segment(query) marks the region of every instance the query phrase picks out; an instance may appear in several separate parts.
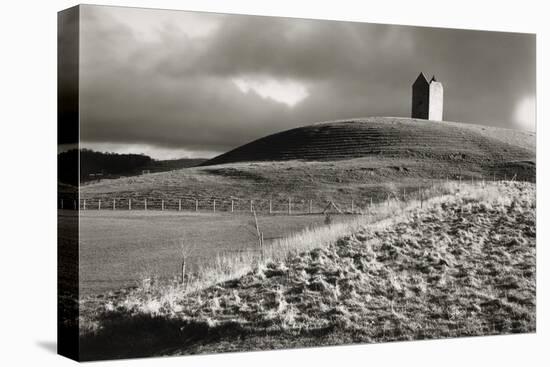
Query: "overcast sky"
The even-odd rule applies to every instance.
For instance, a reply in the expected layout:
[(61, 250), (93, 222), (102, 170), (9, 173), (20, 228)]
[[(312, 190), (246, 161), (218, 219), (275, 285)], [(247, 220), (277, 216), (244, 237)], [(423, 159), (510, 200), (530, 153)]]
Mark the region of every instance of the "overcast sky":
[(271, 133), (320, 121), (367, 116), (410, 116), (411, 85), (422, 70), (429, 79), (434, 73), (445, 89), (444, 119), (534, 131), (535, 121), (535, 35), (295, 19), (111, 7), (82, 6), (81, 15), (80, 101), (81, 139), (85, 147), (106, 151), (145, 153), (159, 159), (202, 156), (209, 157)]

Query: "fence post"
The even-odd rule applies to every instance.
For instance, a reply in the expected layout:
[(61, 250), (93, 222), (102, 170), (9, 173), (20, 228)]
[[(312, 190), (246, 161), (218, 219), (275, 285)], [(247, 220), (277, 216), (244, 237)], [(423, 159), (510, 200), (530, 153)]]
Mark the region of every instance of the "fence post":
[(128, 210), (132, 210), (131, 204), (131, 200), (133, 199), (129, 198), (128, 205)]
[(232, 198), (231, 203), (231, 212), (234, 212), (234, 201)]
[(116, 199), (113, 199), (112, 210), (116, 210)]
[(403, 188), (403, 201), (406, 201), (406, 190), (407, 189)]
[(290, 216), (291, 212), (291, 199), (289, 196), (288, 201), (288, 213)]
[(144, 201), (144, 210), (147, 210), (147, 198), (145, 198)]
[(61, 209), (64, 209), (64, 203), (62, 198), (60, 204), (61, 205)]
[(195, 211), (198, 211), (198, 199), (195, 199)]
[(355, 212), (354, 211), (354, 201), (352, 198), (351, 203), (351, 213)]
[(86, 210), (86, 199), (83, 199), (83, 210)]
[(73, 209), (76, 209), (74, 210), (78, 209), (76, 204), (76, 200), (73, 199)]
[(253, 200), (250, 200), (250, 212), (254, 211), (253, 210)]
[(101, 210), (101, 199), (99, 199), (98, 202), (98, 210)]
[(272, 201), (270, 198), (269, 203), (269, 214), (272, 214)]
[(163, 212), (164, 208), (164, 199), (161, 199), (161, 209)]
[(310, 198), (309, 203), (309, 214), (312, 214), (312, 201)]
[(387, 197), (387, 206), (391, 205), (390, 204), (389, 202), (390, 200), (390, 195), (388, 192)]
[(214, 198), (213, 203), (213, 212), (217, 211), (216, 210), (216, 201)]
[(181, 211), (182, 207), (181, 206), (181, 199), (178, 199), (178, 211)]
[(370, 205), (372, 209), (373, 203), (373, 199), (374, 198), (370, 197)]

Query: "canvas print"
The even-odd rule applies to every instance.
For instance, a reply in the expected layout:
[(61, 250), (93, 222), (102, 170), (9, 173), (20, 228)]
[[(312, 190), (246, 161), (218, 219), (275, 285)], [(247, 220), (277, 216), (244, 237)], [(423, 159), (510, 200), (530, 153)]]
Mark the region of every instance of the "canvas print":
[(58, 65), (58, 302), (59, 354), (78, 360), (91, 360), (246, 351), (536, 332), (536, 269), (535, 34), (528, 34), (119, 7), (82, 5), (59, 12)]

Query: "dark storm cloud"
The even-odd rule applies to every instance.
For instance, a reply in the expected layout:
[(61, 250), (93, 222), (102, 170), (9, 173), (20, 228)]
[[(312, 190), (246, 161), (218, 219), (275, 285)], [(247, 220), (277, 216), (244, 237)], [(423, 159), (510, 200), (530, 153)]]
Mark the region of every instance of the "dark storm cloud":
[[(445, 85), (445, 119), (509, 127), (513, 126), (518, 102), (535, 94), (535, 44), (533, 35), (453, 30), (278, 18), (159, 11), (151, 13), (147, 28), (143, 25), (147, 10), (87, 7), (82, 10), (81, 107), (81, 136), (83, 141), (140, 144), (197, 151), (224, 151), (269, 133), (318, 121), (372, 115), (408, 116), (410, 112), (410, 86), (420, 71), (436, 75)], [(252, 89), (245, 93), (237, 85), (236, 80), (246, 80), (252, 85), (258, 80), (268, 80), (302, 86), (308, 95), (292, 107), (276, 98), (263, 98), (260, 91)], [(185, 24), (209, 24), (203, 32), (196, 32)]]
[[(314, 80), (332, 78), (340, 79), (353, 77), (360, 73), (368, 72), (372, 63), (380, 64), (379, 58), (386, 57), (385, 63), (395, 63), (391, 57), (400, 55), (399, 48), (408, 46), (408, 35), (400, 30), (364, 24), (262, 17), (236, 16), (228, 16), (217, 34), (195, 59), (193, 64), (181, 63), (177, 56), (184, 57), (185, 51), (177, 55), (168, 55), (165, 63), (161, 64), (162, 70), (174, 76), (197, 72), (225, 76), (246, 73), (268, 74), (283, 77)], [(391, 38), (396, 43), (387, 44)], [(397, 37), (400, 32), (403, 37)]]

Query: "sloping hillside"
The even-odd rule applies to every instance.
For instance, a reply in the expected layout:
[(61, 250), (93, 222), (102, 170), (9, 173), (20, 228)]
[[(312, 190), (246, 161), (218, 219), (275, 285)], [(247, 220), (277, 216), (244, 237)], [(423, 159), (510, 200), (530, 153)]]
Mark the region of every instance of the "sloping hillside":
[(392, 118), (369, 118), (361, 120), (321, 123), (268, 136), (243, 146), (204, 163), (204, 166), (113, 180), (105, 180), (81, 188), (81, 197), (88, 200), (88, 207), (92, 208), (100, 200), (121, 200), (120, 207), (127, 206), (128, 199), (132, 198), (134, 208), (143, 207), (144, 197), (149, 199), (150, 208), (159, 208), (162, 199), (168, 209), (178, 208), (180, 198), (184, 208), (195, 209), (195, 200), (199, 200), (199, 208), (212, 208), (215, 199), (217, 210), (229, 210), (233, 199), (236, 210), (245, 210), (253, 199), (257, 211), (268, 211), (270, 199), (274, 206), (283, 210), (291, 197), (297, 213), (307, 211), (311, 199), (314, 211), (320, 210), (331, 200), (348, 207), (352, 199), (357, 207), (363, 207), (372, 199), (376, 201), (384, 200), (390, 195), (402, 195), (426, 186), (433, 180), (475, 180), (512, 179), (534, 182), (536, 171), (533, 134), (519, 131), (456, 123)]
[(284, 260), (262, 262), (244, 276), (188, 295), (181, 286), (157, 287), (150, 285), (114, 295), (104, 300), (106, 307), (91, 314), (84, 312), (81, 345), (85, 358), (110, 358), (164, 354), (177, 354), (299, 347), (314, 345), (420, 339), (526, 332), (535, 332), (535, 188), (533, 184), (508, 182), (484, 187), (463, 185), (454, 194), (434, 199), (426, 206), (379, 224), (365, 226), (325, 246), (295, 254), (290, 253)]
[(533, 135), (525, 132), (473, 125), (401, 118), (373, 117), (371, 118), (321, 123), (293, 129), (267, 136), (244, 145), (210, 160), (201, 165), (213, 165), (240, 162), (296, 160), (337, 160), (373, 156), (379, 156), (410, 159), (417, 157), (445, 161), (476, 161), (487, 162), (519, 161), (533, 159), (534, 151), (527, 148), (534, 145)]

